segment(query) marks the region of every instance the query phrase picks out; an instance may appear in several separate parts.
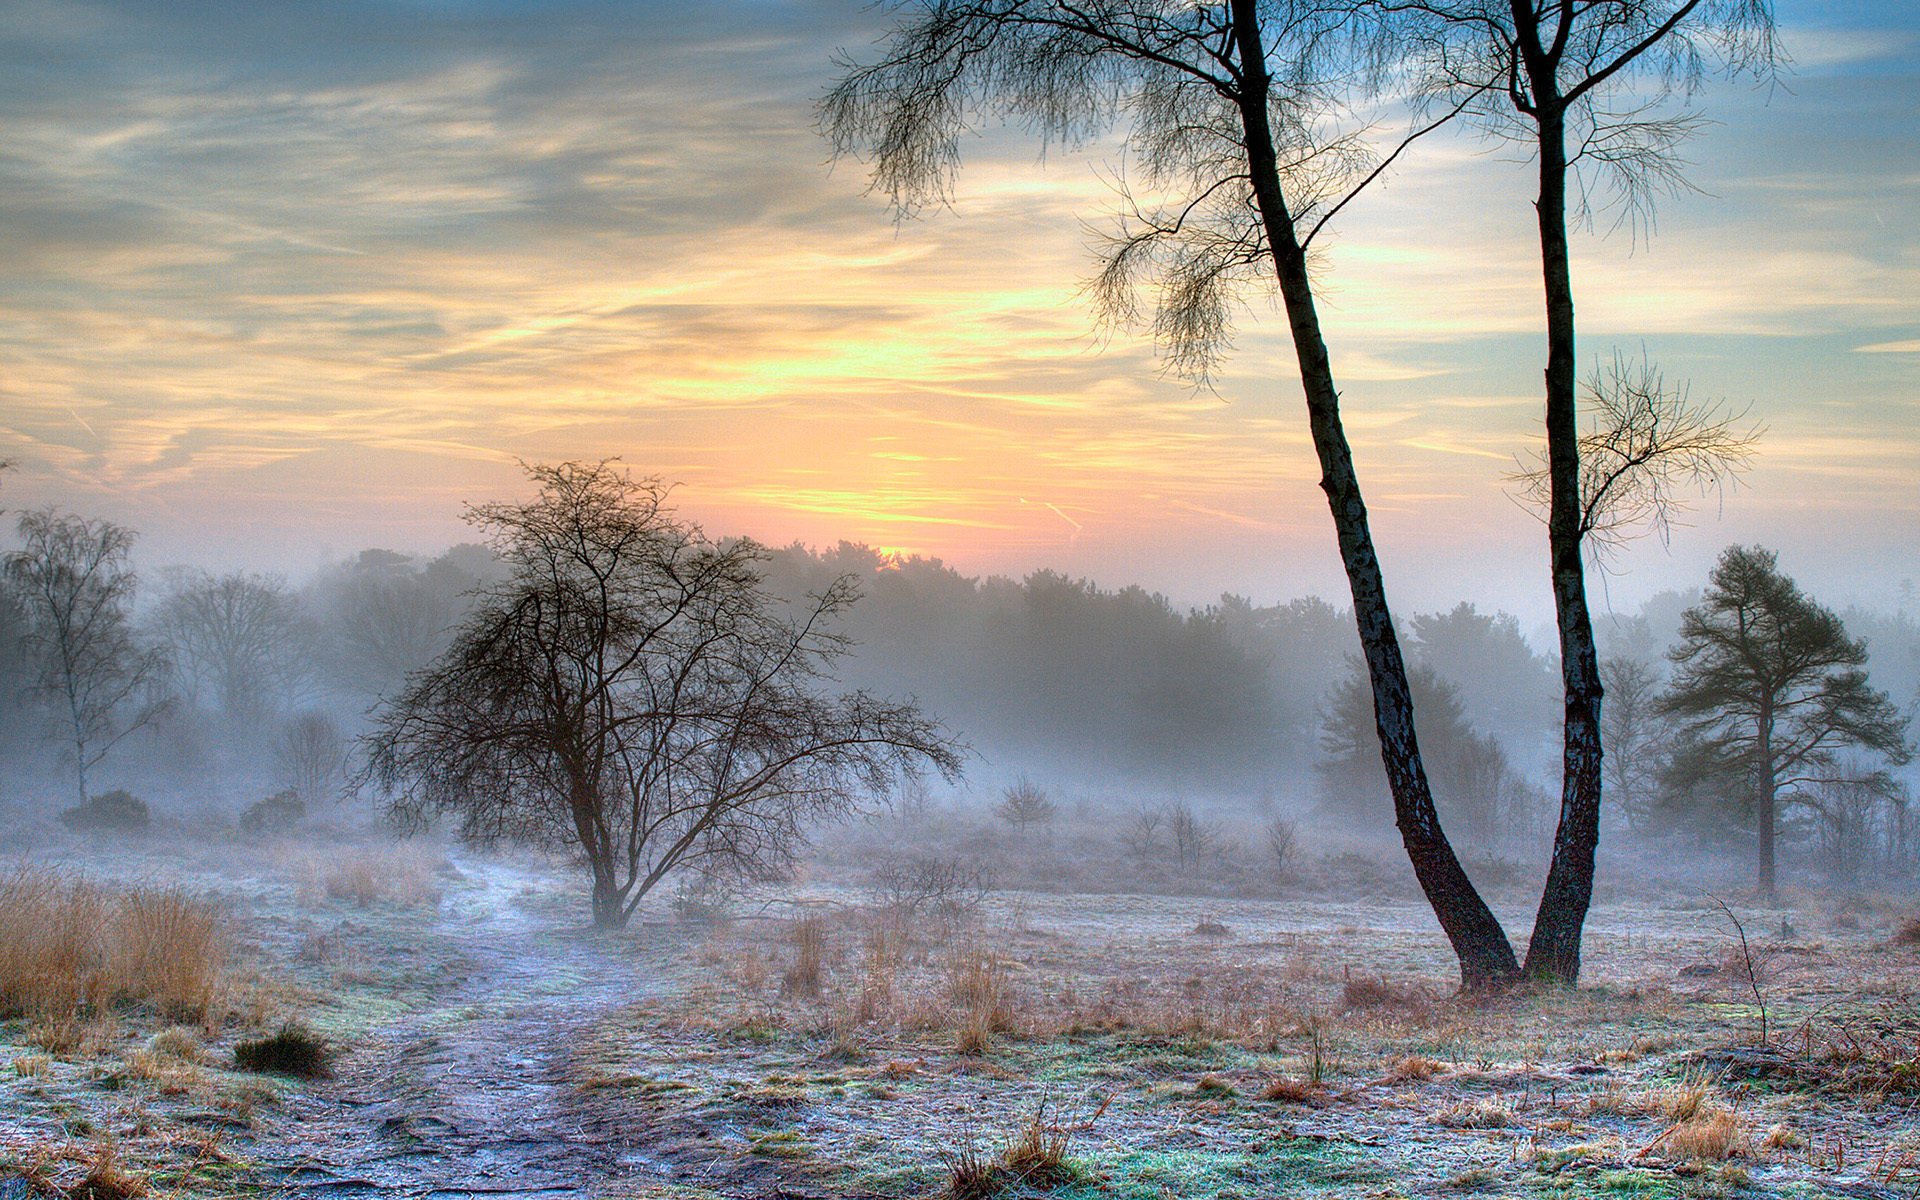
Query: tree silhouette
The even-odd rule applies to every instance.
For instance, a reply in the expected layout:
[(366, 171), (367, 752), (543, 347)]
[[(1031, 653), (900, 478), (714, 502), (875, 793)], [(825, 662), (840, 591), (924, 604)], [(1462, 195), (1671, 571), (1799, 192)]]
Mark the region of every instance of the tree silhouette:
[(1692, 95), (1713, 63), (1732, 73), (1770, 74), (1777, 60), (1771, 4), (1760, 0), (1380, 0), (1374, 9), (1385, 15), (1386, 79), (1412, 78), (1414, 89), (1478, 120), (1491, 134), (1522, 146), (1536, 161), (1538, 188), (1535, 204), (1544, 287), (1547, 343), (1545, 402), (1547, 525), (1564, 697), (1561, 812), (1553, 856), (1523, 968), (1529, 977), (1569, 982), (1578, 978), (1582, 929), (1592, 893), (1603, 784), (1602, 681), (1585, 584), (1584, 541), (1594, 531), (1592, 474), (1583, 470), (1578, 408), (1575, 307), (1568, 232), (1570, 217), (1591, 219), (1593, 186), (1609, 186), (1626, 220), (1640, 220), (1660, 193), (1685, 186), (1677, 149), (1701, 122), (1691, 110), (1669, 111), (1674, 94)]
[(168, 667), (163, 655), (135, 639), (129, 613), (137, 580), (129, 560), (136, 534), (112, 521), (87, 519), (46, 509), (22, 514), (17, 525), (25, 545), (5, 558), (4, 568), (25, 615), (26, 644), (33, 667), (32, 691), (56, 713), (74, 770), (74, 785), (81, 805), (89, 799), (88, 775), (124, 738), (158, 718), (168, 705), (160, 690)]
[(1868, 685), (1866, 644), (1849, 636), (1839, 617), (1807, 596), (1778, 569), (1776, 554), (1758, 547), (1731, 546), (1718, 559), (1702, 602), (1684, 615), (1680, 643), (1670, 653), (1676, 671), (1661, 708), (1681, 720), (1681, 732), (1691, 750), (1683, 759), (1694, 778), (1743, 790), (1750, 797), (1757, 833), (1757, 887), (1771, 897), (1776, 887), (1775, 843), (1781, 804), (1803, 797), (1816, 804), (1819, 785), (1833, 783), (1844, 750), (1870, 750), (1899, 765), (1910, 759), (1905, 720), (1886, 695)]
[(527, 503), (481, 505), (469, 511), (508, 569), (505, 581), (482, 589), (446, 651), (377, 712), (365, 777), (386, 794), (392, 815), (407, 828), (450, 813), (470, 842), (514, 840), (579, 851), (592, 875), (592, 909), (597, 927), (622, 927), (649, 890), (678, 865), (767, 873), (787, 866), (809, 820), (839, 813), (926, 765), (957, 774), (957, 750), (917, 708), (858, 693), (828, 697), (817, 686), (847, 643), (829, 626), (857, 597), (845, 579), (789, 612), (762, 587), (759, 547), (745, 541), (717, 545), (667, 511), (665, 489), (598, 463), (529, 468), (540, 493)]
[[(1106, 255), (1095, 289), (1106, 316), (1147, 321), (1174, 368), (1203, 379), (1227, 344), (1235, 300), (1246, 285), (1279, 292), (1301, 374), (1309, 426), (1349, 588), (1373, 695), (1377, 733), (1403, 842), (1421, 885), (1459, 959), (1464, 987), (1498, 986), (1516, 977), (1518, 962), (1500, 924), (1468, 878), (1442, 828), (1420, 753), (1403, 653), (1396, 634), (1317, 308), (1308, 250), (1328, 221), (1394, 157), (1376, 162), (1360, 138), (1328, 131), (1339, 101), (1334, 83), (1354, 65), (1340, 56), (1352, 42), (1352, 7), (1237, 0), (1223, 4), (1154, 0), (927, 0), (891, 6), (897, 23), (874, 62), (842, 61), (843, 74), (822, 103), (822, 122), (837, 155), (865, 154), (875, 187), (904, 215), (948, 197), (960, 162), (960, 139), (983, 112), (1009, 116), (1054, 141), (1075, 145), (1126, 122), (1128, 161), (1139, 166), (1143, 191), (1175, 198), (1145, 208), (1132, 200)], [(1142, 289), (1153, 291), (1152, 315), (1140, 312)]]

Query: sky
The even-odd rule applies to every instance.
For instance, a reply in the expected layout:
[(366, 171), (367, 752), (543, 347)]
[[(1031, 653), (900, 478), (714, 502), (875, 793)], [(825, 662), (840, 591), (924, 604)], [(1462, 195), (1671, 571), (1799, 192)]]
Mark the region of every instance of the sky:
[[(678, 504), (712, 532), (827, 546), (842, 539), (941, 558), (972, 574), (1057, 569), (1201, 604), (1227, 591), (1265, 602), (1343, 589), (1284, 329), (1265, 298), (1252, 297), (1227, 367), (1210, 391), (1164, 376), (1147, 338), (1099, 329), (1086, 296), (1090, 232), (1113, 212), (1114, 146), (1045, 154), (1021, 131), (988, 127), (969, 145), (952, 206), (897, 223), (855, 162), (831, 163), (812, 116), (840, 48), (859, 55), (884, 32), (885, 16), (860, 0), (595, 3), (566, 0), (342, 0), (314, 4), (25, 0), (0, 4), (0, 454), (13, 460), (0, 501), (112, 517), (142, 532), (141, 562), (298, 571), (369, 545), (428, 552), (464, 538), (461, 505), (526, 493), (519, 462), (612, 457), (677, 485)], [(1821, 599), (1891, 605), (1920, 559), (1920, 11), (1878, 3), (1778, 5), (1792, 72), (1773, 88), (1715, 82), (1699, 98), (1712, 123), (1688, 149), (1695, 192), (1663, 200), (1651, 238), (1599, 225), (1575, 241), (1583, 369), (1623, 351), (1764, 424), (1758, 459), (1740, 487), (1704, 503), (1668, 544), (1646, 538), (1617, 555), (1596, 588), (1603, 609), (1697, 583), (1727, 542), (1764, 542)], [(1550, 616), (1543, 531), (1507, 478), (1537, 446), (1544, 347), (1528, 171), (1465, 131), (1432, 138), (1339, 218), (1321, 277), (1329, 340), (1393, 598), (1406, 611), (1470, 600), (1542, 623)]]

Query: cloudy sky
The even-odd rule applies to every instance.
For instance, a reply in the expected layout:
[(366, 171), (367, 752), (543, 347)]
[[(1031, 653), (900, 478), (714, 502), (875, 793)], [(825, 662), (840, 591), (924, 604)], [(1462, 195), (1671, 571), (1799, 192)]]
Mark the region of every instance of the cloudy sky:
[[(1089, 272), (1088, 229), (1111, 210), (1111, 148), (1045, 158), (1023, 136), (993, 131), (969, 149), (954, 206), (896, 226), (854, 163), (831, 168), (811, 115), (838, 49), (869, 46), (884, 20), (861, 0), (580, 3), (569, 0), (336, 0), (314, 4), (26, 0), (0, 4), (0, 451), (15, 461), (0, 500), (114, 516), (144, 532), (143, 559), (298, 569), (369, 544), (431, 550), (461, 537), (460, 504), (521, 491), (517, 460), (614, 457), (680, 484), (681, 505), (714, 531), (821, 544), (846, 539), (943, 557), (972, 572), (1063, 569), (1201, 602), (1227, 589), (1268, 601), (1341, 586), (1282, 329), (1257, 301), (1214, 392), (1162, 378), (1144, 340), (1098, 335), (1080, 289)], [(1768, 428), (1747, 485), (1702, 509), (1669, 548), (1646, 541), (1619, 559), (1607, 588), (1617, 604), (1697, 579), (1726, 542), (1762, 540), (1822, 596), (1889, 603), (1920, 562), (1920, 14), (1901, 0), (1815, 5), (1780, 4), (1792, 75), (1772, 90), (1716, 84), (1701, 99), (1715, 122), (1689, 150), (1699, 193), (1665, 201), (1650, 243), (1621, 233), (1578, 240), (1583, 360), (1646, 352), (1699, 395), (1745, 407)], [(1329, 332), (1392, 586), (1413, 609), (1466, 598), (1545, 618), (1544, 539), (1503, 478), (1535, 444), (1542, 345), (1526, 171), (1465, 136), (1436, 140), (1343, 217), (1325, 266)]]

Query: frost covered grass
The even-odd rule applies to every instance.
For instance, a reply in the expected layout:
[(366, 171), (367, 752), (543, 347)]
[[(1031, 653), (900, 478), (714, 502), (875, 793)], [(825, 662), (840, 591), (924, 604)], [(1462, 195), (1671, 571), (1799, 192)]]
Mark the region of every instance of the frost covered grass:
[[(276, 1096), (299, 1092), (303, 1115), (329, 1095), (404, 1095), (425, 1163), (448, 1128), (476, 1138), (493, 1124), (508, 1147), (550, 1127), (537, 1104), (485, 1110), (463, 1089), (483, 1082), (521, 1096), (550, 1078), (560, 1090), (551, 1126), (647, 1147), (650, 1164), (690, 1195), (771, 1196), (783, 1188), (824, 1196), (1050, 1195), (1070, 1200), (1198, 1195), (1814, 1196), (1832, 1179), (1855, 1189), (1920, 1184), (1920, 1139), (1911, 1135), (1920, 955), (1890, 946), (1910, 906), (1836, 905), (1830, 896), (1796, 896), (1752, 922), (1776, 966), (1765, 983), (1773, 1041), (1759, 1047), (1752, 993), (1726, 962), (1725, 931), (1688, 898), (1602, 903), (1588, 944), (1589, 982), (1579, 990), (1472, 1000), (1453, 995), (1444, 945), (1415, 901), (990, 893), (967, 912), (922, 913), (821, 873), (692, 920), (659, 903), (623, 936), (590, 936), (566, 873), (524, 860), (461, 859), (453, 873), (428, 849), (419, 857), (444, 905), (295, 894), (284, 860), (258, 862), (258, 882), (227, 889), (229, 933), (244, 972), (286, 980), (318, 1034), (345, 1047), (334, 1084), (234, 1072), (234, 1046), (275, 1031), (289, 1006), (229, 1010), (222, 1030), (172, 1026), (137, 1004), (107, 1024), (34, 1025), (49, 1041), (85, 1040), (93, 1057), (30, 1045), (23, 1020), (0, 1051), (2, 1102), (15, 1113), (81, 1111), (121, 1141), (136, 1175), (155, 1166), (111, 1106), (136, 1097), (149, 1119), (173, 1103), (234, 1114), (224, 1152), (269, 1158), (299, 1129)], [(348, 1165), (385, 1163), (392, 1135), (343, 1102), (326, 1137)], [(63, 1189), (84, 1174), (87, 1133), (60, 1167)], [(91, 1094), (88, 1072), (118, 1080), (119, 1093)]]

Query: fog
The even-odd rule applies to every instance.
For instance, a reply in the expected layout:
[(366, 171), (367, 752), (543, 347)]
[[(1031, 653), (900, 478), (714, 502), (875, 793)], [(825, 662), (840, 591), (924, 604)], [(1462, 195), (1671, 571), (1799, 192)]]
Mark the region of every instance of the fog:
[[(915, 784), (908, 802), (939, 805), (987, 823), (1009, 788), (1026, 784), (1046, 794), (1065, 824), (1118, 845), (1142, 814), (1192, 806), (1253, 869), (1267, 822), (1289, 822), (1302, 849), (1385, 848), (1396, 838), (1349, 610), (1324, 596), (1224, 597), (1187, 606), (1142, 587), (1040, 569), (1020, 577), (968, 575), (938, 560), (845, 543), (768, 549), (760, 568), (773, 592), (795, 601), (851, 576), (861, 596), (836, 626), (852, 648), (835, 666), (836, 685), (917, 702), (964, 746), (965, 774), (956, 784)], [(137, 544), (127, 563), (127, 652), (154, 656), (160, 668), (126, 710), (88, 777), (87, 792), (127, 791), (152, 804), (156, 819), (201, 828), (277, 819), (261, 803), (291, 790), (304, 806), (290, 824), (378, 828), (377, 798), (356, 785), (369, 714), (445, 649), (477, 591), (502, 577), (490, 550), (470, 542), (413, 554), (369, 546), (300, 573), (223, 569), (152, 560)], [(1428, 764), (1444, 817), (1469, 854), (1524, 863), (1532, 871), (1558, 814), (1559, 680), (1556, 657), (1516, 615), (1463, 600), (1432, 610), (1399, 612)], [(8, 686), (0, 701), (0, 795), (17, 838), (44, 831), (74, 802), (74, 752), (63, 738), (60, 706), (36, 691), (28, 600), (12, 588), (0, 643)], [(1754, 835), (1742, 812), (1685, 802), (1641, 763), (1647, 796), (1613, 798), (1604, 852), (1615, 860), (1684, 848), (1738, 868)], [(1808, 810), (1785, 819), (1783, 842), (1801, 870), (1843, 885), (1907, 852), (1905, 807), (1896, 805), (1862, 815), (1864, 830)], [(1684, 610), (1700, 598), (1700, 579), (1599, 618), (1600, 649), (1611, 670), (1635, 662), (1657, 683), (1666, 678)], [(1920, 625), (1912, 608), (1842, 608), (1847, 631), (1868, 645), (1870, 681), (1907, 714), (1920, 705)], [(1663, 752), (1638, 744), (1608, 747), (1622, 761)], [(1897, 766), (1894, 781), (1909, 788), (1914, 770)]]

